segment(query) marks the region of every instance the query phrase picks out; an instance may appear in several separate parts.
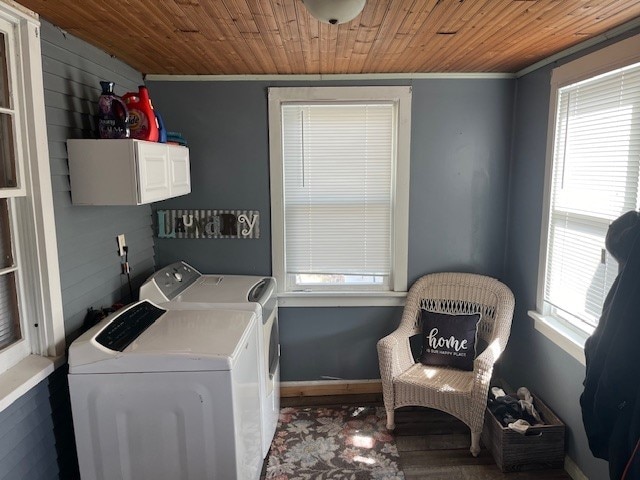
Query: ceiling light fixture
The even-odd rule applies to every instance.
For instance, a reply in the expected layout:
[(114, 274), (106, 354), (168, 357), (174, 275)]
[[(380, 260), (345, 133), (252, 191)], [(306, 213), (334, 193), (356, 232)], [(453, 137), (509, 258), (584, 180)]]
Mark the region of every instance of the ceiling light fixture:
[(322, 22), (334, 25), (351, 21), (360, 14), (364, 7), (366, 0), (302, 0), (305, 6), (311, 15)]

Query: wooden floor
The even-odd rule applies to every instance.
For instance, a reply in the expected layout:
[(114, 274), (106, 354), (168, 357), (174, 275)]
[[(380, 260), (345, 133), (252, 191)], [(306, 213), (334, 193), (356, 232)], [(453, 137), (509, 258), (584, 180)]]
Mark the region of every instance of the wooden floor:
[[(468, 428), (461, 422), (447, 414), (434, 410), (410, 407), (396, 410), (396, 442), (400, 457), (400, 465), (407, 480), (551, 480), (572, 480), (564, 470), (534, 470), (523, 472), (502, 473), (496, 465), (490, 453), (483, 447), (478, 457), (474, 458), (469, 452), (470, 436)], [(380, 395), (362, 395), (282, 398), (282, 406), (353, 405), (382, 405)]]

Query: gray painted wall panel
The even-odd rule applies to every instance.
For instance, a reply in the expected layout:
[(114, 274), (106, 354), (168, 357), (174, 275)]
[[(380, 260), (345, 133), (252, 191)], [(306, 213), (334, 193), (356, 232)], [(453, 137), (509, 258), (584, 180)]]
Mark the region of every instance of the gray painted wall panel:
[[(502, 276), (513, 94), (514, 80), (439, 80), (371, 81), (365, 84), (411, 84), (413, 89), (410, 204), (409, 283), (425, 273), (442, 270), (472, 271), (497, 276)], [(162, 114), (168, 129), (182, 131), (190, 146), (192, 194), (155, 204), (154, 208), (206, 208), (257, 209), (261, 212), (259, 240), (183, 240), (156, 239), (156, 254), (159, 267), (182, 258), (207, 273), (271, 274), (267, 86), (360, 85), (365, 83), (333, 82), (317, 83), (269, 82), (148, 82), (154, 104)], [(325, 376), (352, 379), (379, 378), (375, 343), (398, 324), (401, 310), (393, 308), (281, 308), (282, 380), (318, 380)]]
[(69, 127), (81, 125), (85, 128), (91, 127), (91, 125), (83, 125), (83, 123), (89, 118), (87, 114), (83, 113), (70, 111), (67, 109), (47, 106), (46, 109), (46, 116), (48, 125), (52, 126)]
[(47, 379), (39, 384), (15, 402), (11, 406), (0, 413), (0, 480), (47, 479), (53, 479), (58, 478), (58, 469), (56, 459), (54, 428), (49, 401), (49, 393), (47, 387)]
[(392, 332), (399, 322), (402, 312), (402, 307), (367, 308), (353, 307), (351, 308), (280, 308), (279, 313), (281, 352), (281, 377), (284, 381), (292, 380), (369, 379), (380, 379), (375, 346), (377, 340)]
[(162, 115), (168, 131), (181, 131), (189, 143), (191, 168), (192, 192), (188, 195), (155, 204), (153, 208), (253, 209), (260, 212), (260, 239), (243, 240), (221, 239), (216, 240), (186, 239), (171, 241), (156, 238), (156, 255), (163, 265), (182, 258), (203, 271), (263, 275), (271, 273), (268, 144), (266, 86), (264, 82), (229, 82), (212, 84), (207, 82), (185, 83), (148, 83), (154, 104)]
[[(151, 224), (151, 218), (148, 211), (149, 206), (131, 207), (127, 207), (121, 206), (108, 208), (100, 206), (80, 206), (72, 205), (70, 201), (71, 197), (70, 192), (54, 194), (54, 202), (58, 202), (62, 203), (57, 211), (56, 220), (66, 224), (67, 223), (73, 221), (86, 224), (86, 228), (97, 215), (106, 223), (115, 222), (119, 218), (122, 223), (130, 222), (134, 225), (147, 224)], [(95, 228), (87, 230), (86, 234), (96, 233)]]
[(95, 115), (97, 112), (97, 107), (94, 101), (79, 98), (53, 91), (45, 89), (44, 95), (45, 101), (45, 105), (52, 108), (58, 108), (74, 112), (81, 112), (79, 111), (87, 112), (91, 115)]
[[(43, 74), (43, 78), (46, 88), (65, 95), (75, 97), (90, 102), (94, 86), (81, 83), (44, 71)], [(45, 63), (42, 68), (46, 67)], [(98, 94), (100, 93), (98, 89)]]
[(510, 204), (508, 218), (508, 242), (506, 258), (506, 280), (516, 295), (516, 306), (511, 337), (503, 358), (501, 371), (512, 386), (526, 385), (549, 405), (567, 425), (567, 453), (588, 477), (593, 479), (608, 478), (607, 462), (593, 458), (589, 450), (584, 431), (579, 403), (579, 397), (583, 390), (582, 383), (585, 377), (585, 368), (576, 360), (533, 328), (533, 321), (527, 315), (527, 310), (535, 310), (537, 285), (538, 263), (542, 218), (544, 179), (550, 91), (551, 68), (588, 53), (586, 51), (554, 64), (546, 66), (518, 79), (514, 128), (514, 136), (510, 180)]
[(446, 271), (469, 271), (498, 277), (502, 275), (508, 177), (508, 160), (510, 152), (510, 137), (513, 94), (513, 82), (494, 80), (432, 80), (413, 82), (409, 264), (408, 278), (410, 284), (425, 272)]
[(62, 175), (69, 175), (68, 163), (66, 158), (56, 158), (50, 155), (50, 159), (51, 163), (50, 165), (51, 171), (51, 176)]
[[(95, 76), (115, 82), (115, 87), (122, 90), (124, 86), (131, 86), (132, 79), (119, 74), (117, 70), (113, 71), (97, 63), (78, 60), (78, 54), (61, 49), (49, 44), (48, 47), (43, 49), (43, 67), (49, 76), (59, 78), (58, 85), (64, 85), (63, 89), (57, 91), (69, 94), (70, 92), (64, 90), (68, 88), (72, 89), (77, 88), (76, 85), (94, 87)], [(82, 97), (83, 90), (80, 86), (80, 95), (73, 95), (92, 102), (92, 97)], [(68, 68), (71, 62), (74, 68)]]
[[(59, 28), (47, 22), (42, 23), (42, 38), (47, 39), (42, 44), (43, 65), (48, 65), (52, 62), (62, 62), (62, 69), (57, 69), (50, 67), (46, 70), (50, 73), (58, 73), (61, 77), (73, 79), (76, 74), (71, 72), (86, 72), (103, 77), (109, 74), (109, 79), (126, 88), (133, 88), (141, 79), (141, 73), (108, 54), (65, 32)], [(68, 70), (64, 65), (73, 67)], [(92, 81), (87, 84), (93, 86)]]
[(91, 138), (94, 131), (94, 125), (92, 121), (89, 121), (88, 117), (85, 116), (86, 122), (80, 123), (75, 126), (71, 127), (55, 125), (47, 125), (47, 134), (49, 138), (57, 139), (55, 140), (60, 142), (60, 139), (73, 138)]
[[(62, 142), (58, 141), (50, 141), (49, 144), (49, 149), (50, 157), (58, 160), (62, 159), (66, 160), (67, 153), (66, 150), (66, 144)], [(64, 162), (65, 164), (68, 162)], [(68, 164), (67, 167), (68, 170)]]
[[(110, 250), (115, 252), (115, 239), (109, 239), (100, 233), (104, 226), (96, 228), (95, 218), (90, 214), (100, 212), (104, 207), (79, 207), (70, 205), (69, 207), (60, 209), (60, 215), (56, 215), (56, 220), (61, 223), (63, 228), (59, 228), (59, 239), (62, 244), (59, 249), (60, 256), (74, 255), (78, 249), (92, 248), (99, 243), (109, 244)], [(151, 220), (148, 214), (135, 214), (123, 219), (122, 214), (127, 207), (114, 207), (114, 211), (110, 213), (105, 213), (102, 219), (103, 224), (107, 225), (119, 221), (120, 227), (124, 227), (128, 231), (135, 232), (139, 230), (147, 230), (147, 236), (151, 234)], [(87, 212), (82, 212), (75, 223), (78, 230), (83, 234), (83, 238), (78, 238), (77, 233), (65, 227), (73, 220), (74, 209), (84, 210), (86, 208)], [(64, 196), (66, 193), (60, 192), (59, 196)]]
[[(85, 244), (83, 254), (89, 255), (99, 260), (100, 263), (106, 263), (111, 264), (111, 258), (115, 247), (114, 242), (110, 239), (100, 239), (94, 243)], [(138, 247), (138, 252), (132, 252), (132, 256), (139, 256), (139, 252), (146, 250), (153, 249), (153, 243), (149, 236), (150, 226), (143, 229), (131, 230), (126, 239)], [(82, 259), (80, 255), (70, 254), (65, 262), (65, 269), (61, 271), (64, 283), (63, 288), (72, 283), (72, 278), (77, 277), (72, 272), (78, 268), (89, 269), (91, 264), (87, 265)], [(89, 272), (92, 270), (85, 270)]]

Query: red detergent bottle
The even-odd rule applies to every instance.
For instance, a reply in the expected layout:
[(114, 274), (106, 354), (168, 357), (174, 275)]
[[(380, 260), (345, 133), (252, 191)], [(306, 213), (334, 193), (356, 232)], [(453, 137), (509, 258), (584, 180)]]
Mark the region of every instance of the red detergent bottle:
[(139, 92), (130, 92), (124, 95), (122, 99), (126, 104), (129, 115), (129, 126), (131, 138), (156, 142), (158, 141), (159, 133), (156, 117), (149, 95), (148, 90), (145, 86), (139, 86)]

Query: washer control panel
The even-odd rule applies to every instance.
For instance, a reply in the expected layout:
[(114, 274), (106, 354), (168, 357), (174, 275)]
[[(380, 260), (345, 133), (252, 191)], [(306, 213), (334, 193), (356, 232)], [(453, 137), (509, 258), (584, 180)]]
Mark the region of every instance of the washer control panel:
[(183, 262), (176, 262), (161, 269), (154, 274), (154, 279), (158, 287), (162, 293), (168, 300), (172, 300), (199, 279), (202, 275), (194, 268)]
[(147, 301), (143, 301), (118, 315), (94, 338), (101, 345), (111, 350), (121, 352), (137, 338), (159, 318), (167, 311), (158, 307)]

